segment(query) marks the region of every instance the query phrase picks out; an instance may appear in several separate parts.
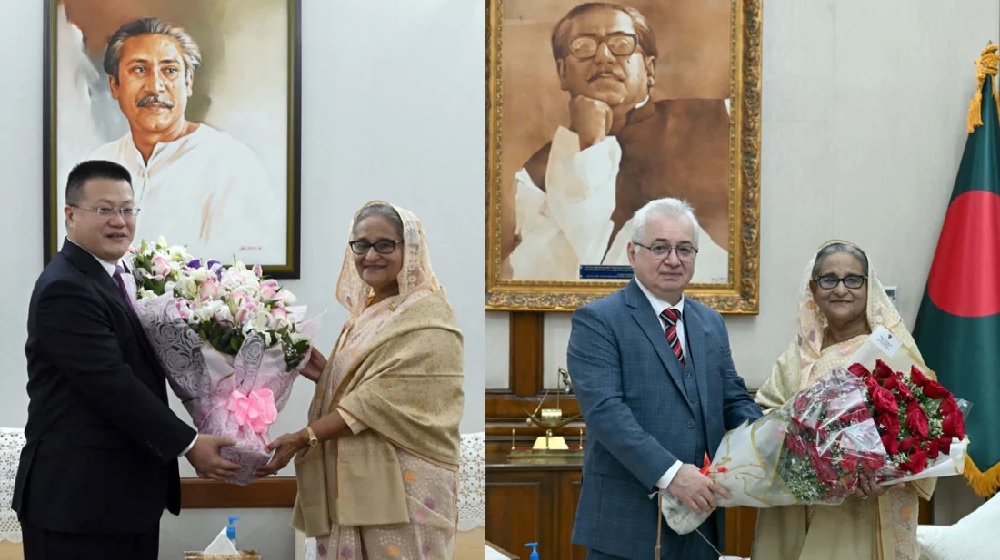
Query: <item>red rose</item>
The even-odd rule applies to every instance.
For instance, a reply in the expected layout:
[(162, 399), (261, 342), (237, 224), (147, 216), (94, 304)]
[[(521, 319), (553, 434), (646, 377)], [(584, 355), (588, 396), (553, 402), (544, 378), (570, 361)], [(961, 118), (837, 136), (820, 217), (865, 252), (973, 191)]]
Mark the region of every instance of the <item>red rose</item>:
[(875, 367), (873, 371), (874, 375), (880, 379), (884, 379), (889, 377), (893, 377), (895, 373), (885, 362), (880, 359), (877, 359)]
[(951, 393), (937, 382), (933, 380), (928, 379), (926, 383), (922, 388), (925, 395), (930, 398), (937, 399), (943, 399), (950, 395)]
[(805, 410), (810, 404), (810, 399), (804, 395), (801, 394), (795, 398), (794, 405), (793, 405), (795, 410), (800, 412)]
[(871, 418), (871, 414), (867, 408), (862, 406), (850, 410), (841, 415), (840, 419), (843, 423), (851, 425), (862, 423)]
[(899, 448), (903, 451), (908, 453), (918, 448), (921, 441), (914, 437), (910, 436), (902, 439), (899, 444)]
[(924, 375), (922, 371), (915, 366), (911, 366), (911, 379), (917, 387), (923, 387), (929, 379)]
[(891, 455), (896, 455), (899, 451), (899, 444), (897, 440), (895, 435), (891, 434), (885, 434), (881, 436), (882, 441), (887, 453)]
[(882, 387), (888, 390), (891, 390), (895, 388), (899, 385), (898, 379), (894, 375), (882, 379), (881, 384)]
[(950, 414), (945, 416), (943, 422), (942, 426), (945, 436), (955, 437), (959, 439), (964, 439), (965, 435), (965, 427), (964, 418), (961, 412), (956, 410)]
[(861, 459), (861, 465), (863, 470), (869, 474), (874, 473), (885, 466), (885, 459), (882, 455), (874, 453), (863, 453)]
[(941, 452), (946, 455), (950, 454), (950, 447), (952, 443), (952, 437), (945, 436), (937, 439)]
[(921, 450), (922, 451), (917, 451), (910, 455), (906, 461), (900, 464), (901, 469), (915, 474), (921, 472), (926, 468), (927, 458), (926, 452)]
[(899, 382), (895, 388), (900, 397), (903, 402), (908, 402), (916, 399), (915, 397), (907, 385), (903, 382)]
[(860, 363), (855, 363), (848, 367), (848, 371), (858, 378), (862, 378), (871, 376), (871, 372)]
[(792, 453), (800, 457), (803, 457), (807, 455), (808, 451), (807, 445), (803, 439), (797, 435), (793, 434), (788, 434), (785, 439), (785, 447)]
[(900, 427), (898, 416), (895, 414), (881, 413), (876, 420), (877, 426), (881, 426), (883, 429), (878, 431), (882, 434), (890, 436), (894, 439), (899, 435)]
[(880, 387), (874, 377), (868, 377), (864, 379), (865, 386), (870, 394), (874, 389)]
[(880, 413), (884, 413), (898, 414), (898, 407), (895, 399), (891, 392), (881, 387), (876, 387), (871, 391), (872, 403), (876, 411)]
[(810, 461), (816, 473), (818, 480), (825, 484), (829, 484), (837, 480), (838, 474), (833, 467), (832, 462), (829, 457), (819, 455), (813, 452), (810, 457)]
[(940, 444), (938, 439), (931, 439), (925, 445), (924, 449), (927, 453), (927, 457), (932, 460), (937, 458), (940, 453)]
[(925, 440), (928, 436), (928, 430), (927, 419), (925, 414), (917, 401), (911, 401), (906, 408), (906, 419), (907, 427), (911, 433)]
[(841, 469), (847, 472), (855, 472), (859, 466), (860, 462), (858, 457), (849, 453), (844, 455), (839, 459), (838, 464)]
[(941, 401), (939, 406), (939, 410), (942, 416), (946, 416), (955, 412), (958, 410), (957, 403), (953, 395), (949, 395)]

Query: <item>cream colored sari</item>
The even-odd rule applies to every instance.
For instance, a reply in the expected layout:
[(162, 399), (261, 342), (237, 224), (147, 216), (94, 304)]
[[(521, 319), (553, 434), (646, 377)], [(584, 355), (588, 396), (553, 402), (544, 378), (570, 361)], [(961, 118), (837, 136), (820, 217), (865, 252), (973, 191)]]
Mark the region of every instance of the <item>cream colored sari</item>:
[(404, 223), (403, 267), (398, 276), (399, 294), (373, 304), (371, 290), (356, 273), (352, 254), (348, 248), (337, 287), (337, 299), (351, 312), (318, 384), (309, 412), (310, 422), (337, 409), (353, 432), (304, 451), (296, 458), (296, 475), (299, 487), (292, 525), (317, 539), (318, 557), (332, 560), (451, 559), (457, 527), (457, 490), (460, 435), (458, 428), (463, 412), (463, 343), (453, 312), (432, 272), (422, 226), (412, 213), (396, 207)]
[[(795, 506), (759, 509), (752, 556), (753, 560), (918, 560), (920, 555), (916, 537), (918, 498), (929, 499), (934, 489), (936, 479), (924, 479), (897, 489), (893, 487), (880, 497), (866, 500), (851, 495), (841, 506)], [(867, 334), (822, 349), (826, 321), (816, 304), (809, 286), (814, 262), (812, 258), (807, 265), (799, 302), (796, 338), (775, 364), (771, 377), (756, 394), (756, 401), (766, 410), (780, 406), (789, 398), (835, 368), (846, 367), (855, 353), (867, 339)], [(869, 257), (866, 316), (870, 330), (883, 325), (903, 343), (904, 347), (923, 365), (914, 341), (876, 276)]]

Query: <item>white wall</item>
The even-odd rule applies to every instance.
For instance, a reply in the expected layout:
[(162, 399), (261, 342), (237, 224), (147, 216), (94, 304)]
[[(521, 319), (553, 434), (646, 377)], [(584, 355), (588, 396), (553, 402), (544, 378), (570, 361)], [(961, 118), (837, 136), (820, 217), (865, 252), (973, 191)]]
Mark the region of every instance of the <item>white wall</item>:
[[(302, 279), (285, 283), (314, 314), (326, 312), (318, 346), (330, 349), (346, 314), (332, 297), (352, 215), (365, 201), (379, 197), (413, 210), (424, 221), (436, 274), (446, 288), (465, 336), (466, 368), (466, 410), (460, 427), (464, 433), (483, 430), (484, 298), (484, 38), (484, 0), (423, 0), (418, 3), (388, 1), (350, 2), (303, 1), (302, 114)], [(42, 31), (44, 2), (5, 1), (0, 29), (0, 76), (0, 99), (5, 108), (0, 119), (0, 193), (4, 202), (7, 242), (0, 246), (0, 262), (8, 263), (0, 280), (6, 306), (0, 326), (0, 426), (22, 426), (26, 418), (24, 341), (27, 304), (33, 284), (42, 267)], [(292, 535), (287, 526), (290, 510), (187, 510), (180, 518), (164, 517), (161, 558), (179, 558), (181, 550), (206, 546), (231, 514), (243, 515), (240, 544), (259, 549), (264, 557), (277, 560), (292, 558)], [(301, 380), (271, 433), (278, 434), (302, 427), (314, 387)], [(194, 475), (185, 461), (186, 474)]]
[[(997, 42), (1000, 9), (996, 0), (970, 0), (957, 4), (923, 0), (870, 1), (866, 0), (764, 0), (761, 214), (760, 314), (750, 317), (727, 317), (736, 365), (750, 387), (759, 387), (770, 375), (772, 364), (793, 338), (796, 300), (805, 265), (820, 243), (833, 237), (852, 240), (866, 249), (883, 283), (898, 286), (897, 305), (906, 323), (912, 328), (965, 141), (966, 110), (976, 87), (974, 60), (988, 41)], [(571, 314), (548, 313), (545, 324), (545, 373), (548, 386), (555, 386), (556, 367), (564, 366)], [(505, 351), (489, 349), (486, 367), (487, 387), (506, 387), (509, 363)], [(486, 324), (486, 339), (505, 341), (509, 331), (507, 313), (489, 312)], [(969, 494), (963, 486), (947, 484), (950, 491), (939, 495), (939, 514), (952, 518), (963, 510), (949, 502), (952, 494)]]

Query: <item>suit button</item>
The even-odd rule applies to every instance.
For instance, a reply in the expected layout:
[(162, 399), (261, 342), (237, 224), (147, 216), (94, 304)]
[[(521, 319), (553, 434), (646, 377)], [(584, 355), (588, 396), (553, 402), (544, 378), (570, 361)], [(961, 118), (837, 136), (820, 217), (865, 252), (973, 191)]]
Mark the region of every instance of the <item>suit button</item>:
[(694, 420), (689, 420), (687, 423), (687, 427), (690, 428), (694, 428), (695, 426), (695, 424)]
[(691, 377), (691, 373), (686, 373), (685, 376), (686, 379), (690, 379)]

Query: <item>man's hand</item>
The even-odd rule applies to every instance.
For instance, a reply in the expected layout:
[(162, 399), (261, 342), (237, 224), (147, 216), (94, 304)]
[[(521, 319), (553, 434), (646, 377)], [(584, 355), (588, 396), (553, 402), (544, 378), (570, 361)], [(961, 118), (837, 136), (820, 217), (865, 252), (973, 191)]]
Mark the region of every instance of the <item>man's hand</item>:
[(605, 103), (579, 94), (571, 100), (569, 106), (572, 130), (578, 135), (581, 151), (604, 139), (611, 130), (613, 123), (613, 113), (611, 107)]
[(863, 499), (873, 496), (877, 497), (883, 495), (891, 488), (902, 488), (905, 484), (904, 482), (887, 487), (878, 485), (873, 475), (869, 474), (862, 474), (859, 485), (855, 492), (857, 495)]
[(199, 434), (193, 447), (185, 455), (200, 477), (224, 481), (238, 472), (240, 466), (221, 457), (219, 453), (219, 448), (232, 446), (236, 443), (234, 439), (230, 438), (203, 434)]
[(683, 464), (678, 470), (672, 481), (667, 487), (667, 491), (696, 513), (709, 513), (716, 508), (715, 493), (727, 499), (731, 497), (726, 489), (718, 485), (710, 478), (701, 474), (698, 468), (689, 464)]
[(327, 361), (325, 357), (320, 351), (313, 347), (310, 354), (309, 359), (300, 372), (302, 376), (315, 382), (317, 382), (326, 366)]

